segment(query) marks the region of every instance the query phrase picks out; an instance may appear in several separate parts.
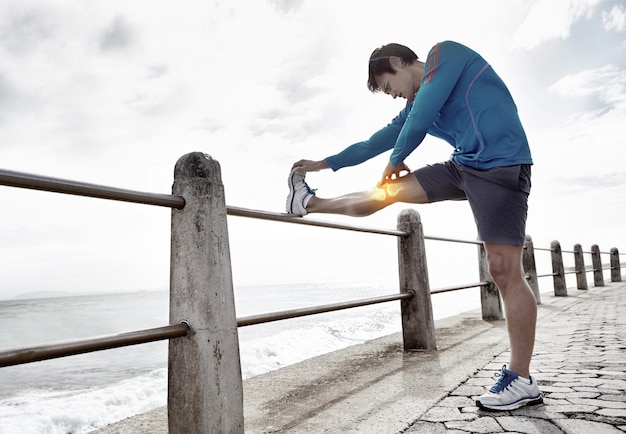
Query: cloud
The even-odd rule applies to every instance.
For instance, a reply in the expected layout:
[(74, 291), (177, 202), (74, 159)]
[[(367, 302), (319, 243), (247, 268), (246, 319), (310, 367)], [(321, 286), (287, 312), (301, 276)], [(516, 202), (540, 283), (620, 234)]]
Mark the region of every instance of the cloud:
[(292, 12), (296, 10), (303, 4), (305, 0), (269, 0), (271, 4), (272, 4), (278, 9), (286, 13)]
[(626, 71), (614, 65), (608, 65), (600, 68), (585, 70), (575, 74), (569, 74), (556, 82), (548, 88), (548, 91), (554, 94), (565, 97), (593, 96), (598, 98), (603, 103), (613, 105), (626, 102)]
[(123, 49), (131, 45), (133, 41), (133, 33), (127, 22), (120, 16), (116, 16), (105, 30), (101, 33), (99, 40), (99, 45), (102, 51), (109, 51)]
[(570, 176), (564, 177), (558, 180), (559, 184), (567, 190), (573, 190), (580, 193), (580, 187), (588, 189), (604, 189), (617, 187), (623, 189), (624, 185), (626, 185), (626, 173), (622, 172), (610, 172), (592, 176), (591, 175), (574, 177)]
[(602, 20), (605, 30), (610, 31), (622, 32), (622, 31), (626, 30), (626, 9), (621, 5), (618, 4), (613, 6), (613, 7), (609, 13), (603, 12), (602, 15)]
[(37, 9), (13, 10), (9, 9), (3, 13), (4, 17), (0, 26), (0, 45), (10, 52), (16, 55), (24, 55), (30, 53), (46, 43), (52, 36), (55, 32), (56, 27), (55, 18), (55, 14), (47, 8), (43, 7)]
[(600, 2), (600, 0), (561, 0), (557, 1), (549, 0), (537, 0), (532, 4), (524, 21), (516, 31), (513, 38), (514, 46), (519, 48), (530, 49), (534, 48), (544, 42), (556, 39), (566, 40), (569, 37), (572, 25), (581, 19), (591, 17), (595, 8)]
[[(384, 6), (414, 20), (416, 25), (399, 26), (398, 20), (381, 17), (377, 2), (354, 0), (264, 0), (167, 2), (156, 0), (77, 2), (37, 0), (6, 0), (0, 4), (0, 166), (9, 169), (146, 191), (169, 192), (173, 165), (180, 156), (191, 151), (204, 151), (220, 161), (228, 205), (282, 211), (286, 192), (285, 181), (289, 166), (300, 158), (321, 159), (365, 138), (392, 119), (403, 108), (403, 102), (367, 92), (365, 60), (374, 47), (392, 41), (409, 44), (424, 59), (432, 44), (448, 38), (465, 43), (484, 55), (509, 85), (528, 126), (539, 117), (541, 129), (529, 128), (539, 183), (533, 197), (550, 192), (545, 211), (534, 211), (541, 228), (552, 218), (552, 203), (567, 191), (560, 179), (580, 176), (582, 184), (616, 190), (623, 177), (602, 175), (623, 173), (617, 154), (626, 148), (623, 138), (624, 64), (619, 30), (624, 7), (611, 8), (615, 1), (603, 1), (604, 16), (597, 1), (482, 1), (482, 8), (463, 0), (444, 0), (428, 3), (389, 0)], [(38, 198), (26, 209), (23, 192), (16, 192), (2, 217), (5, 234), (17, 233), (3, 242), (5, 256), (26, 262), (29, 245), (14, 256), (10, 245), (22, 242), (30, 227), (42, 229), (41, 209), (54, 226), (46, 227), (40, 250), (52, 253), (64, 238), (88, 252), (102, 236), (105, 244), (96, 248), (115, 257), (119, 248), (100, 227), (117, 218), (102, 205), (102, 214), (89, 214), (82, 234), (76, 235), (64, 214), (83, 216), (76, 203), (90, 210), (97, 201), (51, 198), (49, 202)], [(312, 186), (328, 197), (370, 187), (386, 162), (386, 154), (356, 168), (310, 174)], [(441, 204), (419, 208), (430, 233), (468, 238), (475, 232), (467, 204)], [(429, 137), (407, 161), (412, 168), (449, 158), (450, 148), (439, 140)], [(394, 223), (399, 205), (367, 219), (385, 227)], [(254, 226), (246, 219), (236, 228), (246, 236), (232, 235), (247, 241), (254, 238)], [(121, 209), (120, 238), (127, 239), (124, 219), (138, 215), (129, 205)], [(152, 258), (157, 249), (145, 249), (139, 239), (134, 257)], [(512, 45), (538, 48), (521, 57)], [(118, 273), (125, 285), (128, 275), (141, 275), (144, 269)], [(167, 210), (163, 210), (165, 224), (154, 232), (167, 237)], [(329, 215), (328, 219), (370, 225), (363, 221)], [(167, 263), (167, 239), (159, 256), (159, 261)], [(541, 177), (555, 181), (541, 187)], [(116, 286), (113, 277), (102, 286)], [(137, 220), (152, 221), (149, 213)], [(17, 272), (9, 281), (21, 282)], [(459, 219), (456, 206), (466, 214)]]

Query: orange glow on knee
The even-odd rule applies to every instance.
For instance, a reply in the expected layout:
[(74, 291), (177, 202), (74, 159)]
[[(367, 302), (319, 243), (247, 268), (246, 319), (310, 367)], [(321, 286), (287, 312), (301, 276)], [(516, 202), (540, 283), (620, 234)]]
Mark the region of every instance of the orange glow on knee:
[(401, 184), (397, 183), (388, 183), (384, 184), (380, 184), (371, 191), (371, 197), (373, 200), (382, 201), (395, 197), (401, 190), (402, 188)]
[(374, 188), (371, 192), (372, 199), (380, 201), (384, 201), (386, 199), (387, 195), (384, 186), (382, 187), (378, 187)]
[(388, 196), (393, 197), (394, 197), (400, 192), (401, 188), (402, 187), (398, 184), (387, 184), (384, 186), (387, 192)]

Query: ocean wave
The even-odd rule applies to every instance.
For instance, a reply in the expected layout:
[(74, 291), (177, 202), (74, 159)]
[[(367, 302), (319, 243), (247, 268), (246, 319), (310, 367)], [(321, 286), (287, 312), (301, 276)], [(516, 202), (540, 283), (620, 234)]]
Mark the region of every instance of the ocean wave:
[(145, 412), (157, 407), (166, 405), (167, 387), (167, 369), (158, 369), (151, 372), (102, 388), (74, 391), (49, 392), (45, 391), (31, 391), (26, 394), (0, 401), (0, 433), (7, 434), (39, 433), (56, 434), (83, 434), (111, 423), (139, 413)]

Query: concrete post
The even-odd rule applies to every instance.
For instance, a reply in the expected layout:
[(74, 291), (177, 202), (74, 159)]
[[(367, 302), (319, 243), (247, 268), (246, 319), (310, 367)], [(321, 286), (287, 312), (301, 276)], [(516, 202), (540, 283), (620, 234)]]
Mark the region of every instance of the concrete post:
[(405, 293), (412, 289), (416, 295), (410, 299), (401, 300), (401, 309), (404, 351), (420, 349), (436, 349), (435, 327), (432, 306), (425, 249), (423, 230), (419, 214), (415, 210), (405, 209), (398, 215), (397, 229), (406, 232), (410, 235), (398, 238), (398, 255), (400, 292)]
[(225, 199), (219, 163), (203, 153), (196, 152), (181, 156), (175, 167), (173, 194), (185, 198), (185, 208), (172, 211), (170, 297), (170, 323), (188, 321), (191, 330), (189, 337), (170, 340), (168, 367), (168, 412), (169, 434), (196, 433), (243, 433), (243, 394), (231, 268)]
[(534, 249), (534, 245), (532, 239), (529, 235), (526, 235), (523, 251), (523, 267), (527, 281), (536, 299), (537, 305), (541, 304), (541, 298), (539, 289), (535, 258)]
[(619, 252), (617, 248), (612, 248), (610, 252), (611, 276), (611, 282), (622, 282), (621, 270), (621, 266), (620, 261)]
[(605, 286), (603, 274), (603, 269), (601, 257), (601, 253), (598, 245), (593, 244), (591, 248), (591, 253), (593, 269), (594, 281), (594, 286), (599, 287)]
[(566, 285), (564, 267), (562, 255), (562, 251), (561, 246), (559, 242), (555, 240), (551, 244), (551, 254), (553, 274), (554, 290), (555, 296), (568, 296)]
[(483, 320), (500, 320), (504, 318), (501, 301), (498, 289), (489, 273), (486, 252), (483, 244), (478, 245), (479, 267), (479, 278), (481, 282), (484, 281), (489, 283), (485, 286), (481, 286), (481, 308)]
[(576, 244), (574, 247), (574, 254), (575, 266), (577, 285), (577, 289), (582, 290), (587, 290), (588, 286), (585, 266), (584, 261), (584, 255), (581, 244)]

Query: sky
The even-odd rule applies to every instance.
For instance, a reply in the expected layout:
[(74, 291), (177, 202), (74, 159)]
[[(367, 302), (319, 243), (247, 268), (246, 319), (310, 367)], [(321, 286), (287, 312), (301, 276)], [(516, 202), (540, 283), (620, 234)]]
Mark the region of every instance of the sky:
[[(533, 153), (533, 181), (527, 230), (537, 247), (547, 247), (557, 239), (567, 251), (579, 242), (587, 252), (594, 243), (604, 252), (615, 246), (626, 254), (625, 210), (626, 102), (626, 2), (622, 0), (444, 0), (436, 2), (343, 0), (142, 1), (4, 0), (0, 3), (0, 168), (147, 192), (170, 193), (175, 162), (188, 152), (205, 152), (220, 163), (227, 205), (283, 213), (289, 169), (297, 159), (322, 159), (366, 138), (388, 122), (403, 108), (405, 101), (367, 91), (367, 60), (374, 48), (392, 41), (408, 45), (424, 60), (432, 44), (454, 39), (480, 52), (506, 82), (516, 102)], [(0, 299), (38, 291), (81, 293), (166, 289), (169, 284), (170, 209), (39, 192), (0, 186)], [(397, 279), (395, 238), (228, 217), (234, 285)], [(393, 230), (400, 210), (414, 207), (420, 214), (426, 235), (475, 240), (476, 230), (467, 202), (418, 205), (396, 204), (372, 216), (358, 219), (331, 215), (304, 217)], [(309, 174), (307, 180), (321, 198), (372, 188), (389, 159), (385, 153), (357, 167)], [(431, 284), (447, 283), (440, 275), (464, 262), (475, 268), (475, 247), (427, 243)], [(412, 168), (448, 159), (452, 147), (429, 136), (405, 161)], [(550, 265), (545, 255), (536, 261)]]

